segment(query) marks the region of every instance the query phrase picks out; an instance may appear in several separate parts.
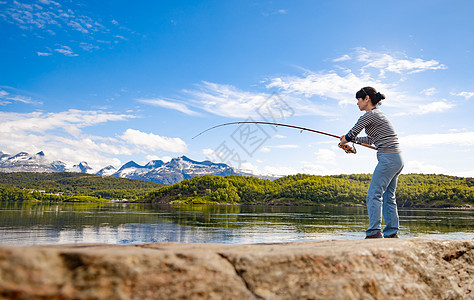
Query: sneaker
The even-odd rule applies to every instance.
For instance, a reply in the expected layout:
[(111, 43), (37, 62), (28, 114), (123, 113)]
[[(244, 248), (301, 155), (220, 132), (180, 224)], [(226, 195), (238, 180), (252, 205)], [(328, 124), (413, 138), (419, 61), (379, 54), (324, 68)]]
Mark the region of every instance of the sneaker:
[(398, 233), (395, 233), (391, 235), (386, 237), (387, 238), (399, 238), (399, 237)]
[(380, 232), (378, 232), (375, 234), (367, 236), (366, 237), (365, 239), (380, 238), (384, 238), (383, 234), (379, 231)]

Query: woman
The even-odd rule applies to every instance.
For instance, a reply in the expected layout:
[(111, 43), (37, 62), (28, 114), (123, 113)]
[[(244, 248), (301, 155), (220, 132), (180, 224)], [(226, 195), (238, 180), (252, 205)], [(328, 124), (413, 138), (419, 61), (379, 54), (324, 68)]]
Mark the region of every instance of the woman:
[[(360, 110), (366, 112), (359, 119), (355, 125), (346, 135), (341, 137), (341, 141), (339, 146), (344, 147), (348, 142), (355, 141), (361, 142), (367, 144), (374, 144), (377, 150), (377, 155), (378, 163), (373, 174), (367, 194), (366, 202), (369, 218), (369, 226), (366, 232), (366, 238), (398, 238), (399, 222), (395, 193), (399, 175), (403, 168), (403, 162), (397, 136), (392, 125), (388, 119), (378, 108), (381, 100), (385, 99), (385, 95), (379, 93), (372, 87), (364, 87), (356, 93), (357, 104)], [(356, 137), (364, 128), (368, 137)], [(385, 226), (382, 233), (382, 214), (385, 221)]]

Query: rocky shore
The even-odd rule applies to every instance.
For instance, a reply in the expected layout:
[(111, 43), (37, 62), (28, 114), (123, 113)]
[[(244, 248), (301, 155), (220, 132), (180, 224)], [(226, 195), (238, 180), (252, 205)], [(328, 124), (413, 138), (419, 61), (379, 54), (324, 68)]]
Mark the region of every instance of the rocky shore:
[(94, 244), (33, 246), (24, 247), (0, 246), (0, 299), (474, 299), (474, 240), (383, 239), (377, 240), (347, 240), (245, 245), (190, 244), (172, 243), (133, 245), (126, 246)]

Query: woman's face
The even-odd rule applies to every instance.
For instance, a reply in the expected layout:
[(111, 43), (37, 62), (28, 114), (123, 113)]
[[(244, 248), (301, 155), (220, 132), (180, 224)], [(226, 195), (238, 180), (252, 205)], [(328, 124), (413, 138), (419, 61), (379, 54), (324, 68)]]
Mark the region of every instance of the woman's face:
[(372, 108), (369, 95), (364, 98), (358, 98), (358, 100), (357, 104), (361, 112), (362, 111), (367, 111), (371, 109)]

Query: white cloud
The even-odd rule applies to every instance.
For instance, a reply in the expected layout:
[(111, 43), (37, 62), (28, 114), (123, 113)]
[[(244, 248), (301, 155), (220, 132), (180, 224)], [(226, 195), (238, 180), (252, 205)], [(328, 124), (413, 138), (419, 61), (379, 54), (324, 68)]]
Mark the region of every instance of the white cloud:
[(343, 55), (341, 57), (334, 59), (333, 58), (333, 62), (338, 62), (351, 60), (351, 56), (350, 56), (347, 54)]
[(53, 50), (66, 56), (75, 57), (73, 56), (78, 56), (78, 54), (74, 53), (70, 47), (69, 46), (59, 45), (61, 47)]
[(5, 105), (10, 104), (14, 102), (18, 102), (26, 104), (38, 105), (42, 105), (43, 104), (41, 101), (35, 100), (28, 96), (21, 95), (15, 94), (11, 94), (11, 93), (4, 90), (0, 90), (0, 100), (2, 100), (2, 105)]
[(440, 113), (445, 112), (455, 106), (454, 104), (446, 102), (447, 101), (437, 101), (426, 104), (416, 105), (407, 105), (406, 107), (406, 111), (401, 112), (394, 115), (400, 116), (413, 115), (422, 115), (432, 113)]
[(98, 111), (83, 111), (71, 109), (67, 111), (58, 113), (52, 113), (36, 112), (24, 114), (18, 113), (0, 113), (2, 117), (2, 121), (0, 124), (0, 132), (8, 133), (21, 132), (26, 132), (43, 133), (49, 130), (59, 129), (63, 129), (66, 131), (71, 130), (71, 132), (80, 132), (80, 128), (86, 127), (111, 121), (121, 121), (135, 117), (131, 115), (109, 113)]
[(309, 98), (314, 96), (318, 96), (322, 98), (329, 98), (337, 100), (341, 104), (353, 104), (354, 102), (355, 92), (364, 86), (377, 86), (379, 90), (387, 91), (390, 88), (385, 84), (377, 81), (365, 75), (363, 76), (357, 76), (352, 73), (341, 75), (331, 71), (330, 73), (319, 73), (321, 74), (311, 73), (307, 74), (302, 77), (298, 76), (290, 76), (273, 78), (267, 86), (267, 88), (277, 88), (285, 94), (301, 95)]
[(329, 168), (325, 166), (317, 164), (305, 164), (302, 169), (303, 173), (307, 174), (316, 175), (326, 176), (327, 175), (335, 175), (344, 174), (348, 172), (347, 170), (340, 169), (332, 167)]
[(310, 101), (291, 96), (280, 95), (275, 93), (258, 93), (243, 91), (231, 85), (226, 85), (207, 82), (203, 82), (197, 86), (197, 89), (184, 91), (192, 100), (196, 106), (210, 113), (226, 117), (246, 119), (250, 117), (256, 119), (277, 120), (281, 120), (293, 115), (334, 115), (330, 110), (322, 106), (315, 104)]
[(298, 147), (300, 146), (296, 145), (286, 144), (288, 145), (283, 145), (267, 146), (269, 147), (277, 149), (291, 149), (300, 148)]
[(111, 121), (121, 121), (135, 117), (131, 115), (118, 114), (96, 111), (83, 111), (70, 109), (70, 110), (64, 112), (56, 113), (35, 112), (29, 113), (12, 113), (0, 112), (0, 114), (2, 121), (0, 124), (0, 132), (7, 132), (9, 133), (21, 131), (38, 132), (43, 132), (54, 129), (67, 127), (72, 125), (78, 128), (81, 128)]
[(286, 144), (288, 145), (281, 145), (267, 146), (263, 146), (258, 150), (261, 152), (266, 153), (271, 152), (271, 149), (295, 149), (301, 147), (298, 145)]
[(89, 43), (81, 42), (79, 46), (84, 50), (86, 51), (90, 51), (94, 49), (100, 49), (100, 47)]
[(32, 104), (39, 105), (43, 102), (35, 101), (30, 97), (23, 96), (17, 95), (15, 96), (5, 97), (6, 99), (26, 104)]
[(286, 14), (289, 12), (285, 9), (278, 9), (278, 10), (271, 12), (265, 12), (261, 14), (265, 17), (268, 17), (274, 15)]
[(474, 178), (474, 169), (472, 169), (468, 171), (458, 171), (454, 172), (450, 170), (443, 174), (454, 176), (465, 177), (469, 177)]
[(332, 167), (329, 168), (323, 165), (311, 164), (306, 163), (301, 169), (297, 169), (293, 167), (281, 166), (267, 166), (259, 167), (253, 164), (248, 162), (244, 162), (241, 169), (244, 171), (251, 172), (252, 174), (266, 176), (273, 176), (278, 177), (297, 174), (297, 173), (301, 173), (317, 175), (335, 175), (347, 173), (347, 170), (340, 169)]
[(202, 153), (207, 156), (209, 157), (210, 156), (214, 155), (215, 151), (209, 148), (205, 148), (207, 149), (202, 149)]
[[(358, 48), (352, 53), (344, 55), (332, 61), (351, 64), (351, 69), (339, 66), (337, 71), (331, 70), (318, 73), (306, 70), (302, 76), (286, 76), (270, 78), (266, 88), (277, 88), (284, 95), (288, 97), (297, 96), (311, 98), (318, 102), (330, 100), (336, 100), (341, 105), (354, 104), (355, 92), (364, 86), (373, 86), (389, 97), (382, 103), (397, 110), (404, 109), (397, 115), (424, 114), (443, 111), (453, 107), (454, 105), (444, 100), (434, 102), (429, 98), (437, 92), (435, 88), (426, 89), (416, 95), (401, 90), (397, 87), (403, 82), (404, 78), (387, 81), (384, 77), (385, 73), (390, 72), (402, 75), (430, 70), (445, 69), (445, 66), (434, 60), (424, 60), (417, 58), (407, 58), (403, 55), (369, 51), (364, 48)], [(370, 74), (369, 69), (375, 69), (379, 72)], [(359, 72), (353, 71), (353, 68), (359, 70)]]
[(91, 167), (98, 169), (110, 164), (117, 166), (121, 161), (109, 155), (132, 155), (141, 149), (130, 147), (121, 140), (115, 138), (95, 136), (83, 133), (83, 128), (113, 121), (123, 121), (136, 117), (132, 115), (120, 114), (98, 111), (69, 110), (64, 112), (54, 113), (37, 112), (27, 113), (18, 113), (0, 112), (0, 147), (2, 151), (15, 154), (21, 151), (32, 153), (44, 151), (50, 160), (61, 160), (69, 164), (75, 164), (81, 161), (87, 161)]
[(77, 14), (72, 6), (65, 7), (65, 3), (60, 4), (53, 1), (39, 1), (39, 3), (32, 5), (26, 4), (19, 1), (14, 1), (4, 10), (7, 21), (16, 25), (25, 30), (40, 29), (44, 30), (48, 28), (52, 28), (62, 30), (69, 28), (82, 33), (86, 33), (101, 31), (106, 29), (100, 23), (87, 16), (85, 16), (82, 12)]
[(299, 173), (296, 169), (292, 167), (278, 166), (265, 166), (261, 172), (259, 173), (263, 175), (278, 176), (293, 175)]
[(122, 134), (121, 138), (130, 144), (152, 150), (162, 150), (177, 153), (182, 153), (187, 151), (187, 146), (185, 142), (179, 138), (173, 138), (156, 135), (152, 133), (145, 133), (138, 130), (132, 129), (128, 129)]
[(444, 101), (437, 101), (424, 105), (420, 105), (420, 113), (423, 114), (434, 112), (443, 112), (455, 106), (453, 105), (455, 104), (448, 103)]
[(430, 88), (426, 89), (425, 88), (422, 92), (421, 90), (421, 94), (428, 96), (432, 96), (437, 93), (437, 92), (436, 88)]
[(139, 99), (136, 101), (138, 101), (145, 104), (162, 107), (169, 109), (176, 110), (188, 115), (198, 115), (200, 114), (188, 108), (185, 104), (169, 101), (168, 101), (161, 99)]
[(409, 161), (405, 163), (405, 167), (404, 168), (403, 173), (408, 174), (413, 173), (434, 174), (447, 174), (447, 170), (441, 167), (434, 165), (419, 161)]
[(167, 162), (171, 161), (172, 159), (172, 157), (168, 156), (162, 156), (162, 157), (155, 155), (146, 155), (147, 162), (143, 162), (146, 163), (153, 160), (160, 160), (166, 163)]
[[(240, 155), (237, 153), (233, 153), (233, 149), (229, 152), (219, 146), (214, 150), (207, 148), (208, 149), (203, 149), (202, 152), (206, 156), (206, 160), (208, 160), (217, 163), (224, 163), (235, 169), (242, 169), (243, 165), (247, 163), (249, 163), (245, 160), (241, 159)], [(224, 151), (219, 151), (219, 150), (223, 150)]]
[(267, 174), (262, 174), (258, 167), (258, 166), (255, 165), (251, 163), (247, 162), (243, 163), (240, 170), (242, 170), (242, 171), (257, 175), (265, 175)]
[(400, 137), (399, 140), (403, 147), (424, 148), (437, 145), (454, 145), (466, 147), (467, 146), (474, 146), (474, 132), (461, 132), (459, 133), (451, 133), (429, 134), (417, 134), (405, 136)]
[(467, 100), (468, 100), (473, 97), (474, 97), (474, 92), (469, 92), (463, 91), (465, 92), (455, 93), (451, 93), (451, 95), (463, 97)]
[(51, 53), (37, 52), (37, 55), (40, 56), (50, 56), (53, 54)]
[(410, 74), (431, 70), (446, 69), (447, 67), (435, 60), (423, 60), (419, 58), (408, 58), (404, 55), (395, 55), (384, 53), (370, 51), (364, 48), (356, 48), (357, 60), (362, 62), (367, 63), (362, 69), (373, 68), (380, 70), (380, 76), (384, 76), (386, 72), (393, 72), (399, 74), (406, 73)]
[(335, 164), (336, 162), (336, 157), (337, 157), (335, 152), (329, 149), (319, 149), (318, 152), (315, 153), (316, 157), (316, 161), (317, 161), (323, 164)]
[(90, 32), (82, 26), (82, 25), (77, 22), (73, 20), (72, 20), (68, 22), (68, 25), (74, 29), (83, 33), (87, 34)]
[[(295, 116), (309, 115), (330, 116), (337, 115), (330, 102), (335, 100), (341, 105), (354, 104), (355, 92), (364, 86), (375, 86), (378, 90), (387, 95), (390, 100), (384, 101), (385, 105), (403, 111), (397, 115), (424, 114), (444, 111), (453, 107), (454, 105), (444, 100), (434, 102), (426, 97), (431, 96), (437, 91), (433, 88), (427, 89), (421, 92), (422, 97), (396, 90), (401, 81), (382, 81), (368, 73), (367, 69), (376, 68), (383, 76), (387, 71), (399, 74), (408, 74), (430, 70), (445, 69), (445, 66), (434, 60), (424, 60), (417, 58), (407, 58), (401, 54), (396, 55), (369, 51), (364, 48), (358, 48), (353, 53), (344, 55), (332, 61), (339, 62), (362, 63), (359, 75), (349, 69), (339, 68), (337, 72), (333, 70), (318, 73), (306, 70), (302, 76), (286, 76), (274, 77), (259, 83), (265, 83), (266, 90), (279, 89), (278, 97), (287, 104)], [(265, 104), (275, 94), (244, 91), (239, 89), (234, 86), (214, 83), (204, 81), (195, 88), (183, 91), (194, 105), (210, 113), (226, 117), (263, 119), (257, 112), (258, 108)], [(170, 105), (166, 102), (162, 102), (161, 106)]]
[(270, 96), (270, 94), (262, 93), (254, 93), (242, 91), (230, 85), (225, 85), (208, 82), (204, 82), (198, 86), (197, 84), (198, 90), (184, 90), (184, 92), (192, 96), (197, 104), (198, 102), (205, 111), (218, 115), (228, 117), (243, 118), (247, 118), (256, 114), (255, 109), (263, 104)]
[[(4, 21), (17, 26), (24, 31), (32, 31), (35, 35), (27, 35), (37, 37), (43, 41), (48, 42), (48, 39), (44, 39), (45, 34), (49, 37), (59, 36), (61, 32), (73, 37), (70, 41), (80, 43), (85, 41), (90, 44), (104, 40), (109, 43), (113, 39), (119, 37), (128, 38), (121, 33), (129, 34), (130, 30), (122, 26), (115, 26), (113, 31), (100, 23), (99, 20), (84, 9), (84, 3), (68, 2), (63, 1), (60, 3), (54, 1), (40, 0), (33, 4), (23, 3), (19, 0), (8, 2), (2, 9), (0, 21)], [(69, 56), (77, 56), (67, 49), (59, 48), (54, 51)], [(40, 56), (50, 55), (53, 53), (36, 52)], [(88, 46), (86, 51), (99, 48), (95, 46)], [(116, 25), (119, 23), (115, 20), (111, 20), (112, 24)]]
[[(352, 74), (342, 77), (335, 73), (327, 74), (316, 74), (312, 73), (304, 77), (292, 76), (272, 78), (270, 83), (267, 84), (267, 88), (277, 88), (285, 92), (299, 95), (303, 94), (307, 97), (311, 97), (315, 95), (329, 97), (333, 94), (332, 98), (337, 98), (336, 94), (353, 92), (355, 89), (349, 86), (354, 85), (353, 81), (357, 78)], [(356, 85), (360, 87), (360, 84)]]

